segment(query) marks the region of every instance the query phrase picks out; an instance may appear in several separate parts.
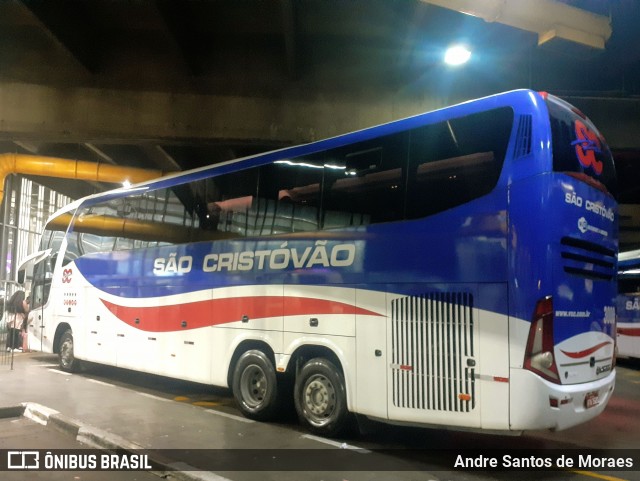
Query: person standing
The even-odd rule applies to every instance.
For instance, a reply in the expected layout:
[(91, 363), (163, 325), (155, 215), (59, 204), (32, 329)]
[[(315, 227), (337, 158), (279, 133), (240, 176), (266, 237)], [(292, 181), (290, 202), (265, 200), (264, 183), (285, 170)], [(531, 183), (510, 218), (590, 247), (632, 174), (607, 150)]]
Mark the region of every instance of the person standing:
[(29, 318), (30, 304), (30, 296), (27, 296), (24, 302), (25, 312), (23, 323), (21, 328), (22, 342), (22, 352), (30, 352), (29, 345), (29, 338), (28, 331), (29, 321), (28, 316)]
[(6, 347), (7, 351), (11, 351), (18, 352), (22, 350), (23, 340), (22, 332), (26, 331), (27, 317), (29, 309), (28, 301), (25, 298), (25, 291), (19, 290), (13, 294), (8, 303), (7, 310), (7, 338)]

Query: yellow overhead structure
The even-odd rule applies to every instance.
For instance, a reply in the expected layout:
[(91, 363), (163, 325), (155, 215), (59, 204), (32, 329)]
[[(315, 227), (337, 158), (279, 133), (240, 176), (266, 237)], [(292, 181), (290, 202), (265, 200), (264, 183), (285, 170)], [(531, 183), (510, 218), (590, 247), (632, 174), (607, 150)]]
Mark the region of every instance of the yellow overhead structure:
[[(206, 241), (224, 239), (239, 238), (239, 234), (217, 231), (208, 231), (186, 226), (168, 224), (147, 220), (127, 219), (105, 215), (87, 215), (77, 217), (73, 226), (74, 232), (84, 233), (138, 240), (174, 243), (180, 243)], [(62, 231), (66, 231), (72, 220), (72, 215), (67, 213), (57, 216), (47, 224), (47, 229)]]
[(552, 0), (421, 0), (424, 2), (481, 18), (488, 22), (496, 22), (538, 34), (538, 45), (557, 40), (568, 41), (598, 49), (603, 49), (612, 32), (610, 18)]
[(70, 179), (111, 183), (122, 183), (126, 181), (133, 183), (141, 182), (159, 177), (167, 173), (160, 170), (129, 167), (60, 158), (20, 154), (6, 153), (0, 155), (0, 204), (2, 203), (4, 192), (4, 183), (7, 175), (12, 174), (34, 175)]

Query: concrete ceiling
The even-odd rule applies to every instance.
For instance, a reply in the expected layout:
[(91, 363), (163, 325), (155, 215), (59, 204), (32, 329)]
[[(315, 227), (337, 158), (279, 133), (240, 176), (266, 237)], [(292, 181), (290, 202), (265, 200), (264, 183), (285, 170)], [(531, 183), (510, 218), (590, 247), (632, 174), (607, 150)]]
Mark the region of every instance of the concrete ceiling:
[[(296, 143), (305, 142), (380, 123), (463, 100), (524, 86), (557, 94), (577, 105), (599, 125), (614, 150), (621, 179), (621, 202), (640, 205), (640, 28), (640, 3), (636, 0), (566, 0), (561, 2), (611, 19), (612, 34), (603, 49), (588, 48), (571, 42), (550, 42), (539, 47), (537, 33), (484, 20), (417, 0), (0, 0), (0, 152), (28, 153), (167, 170), (182, 170)], [(460, 38), (473, 46), (474, 57), (466, 67), (454, 70), (441, 65), (441, 50)], [(74, 197), (104, 189), (107, 185), (37, 179)], [(640, 245), (640, 220), (632, 220), (627, 227), (629, 243)]]

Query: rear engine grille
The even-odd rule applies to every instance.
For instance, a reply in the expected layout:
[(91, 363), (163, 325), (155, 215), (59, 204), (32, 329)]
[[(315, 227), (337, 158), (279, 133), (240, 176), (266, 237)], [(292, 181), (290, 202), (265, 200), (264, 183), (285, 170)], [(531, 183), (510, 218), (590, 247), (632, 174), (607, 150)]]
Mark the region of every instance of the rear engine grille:
[(615, 251), (598, 244), (570, 237), (563, 237), (561, 240), (562, 249), (561, 254), (563, 264), (563, 268), (566, 273), (594, 280), (604, 280), (609, 281), (613, 279), (615, 275), (615, 262), (616, 256)]
[(469, 412), (475, 408), (475, 361), (471, 359), (474, 355), (474, 334), (473, 297), (470, 293), (455, 292), (451, 293), (428, 293), (418, 296), (409, 296), (392, 301), (392, 386), (394, 407), (461, 412)]

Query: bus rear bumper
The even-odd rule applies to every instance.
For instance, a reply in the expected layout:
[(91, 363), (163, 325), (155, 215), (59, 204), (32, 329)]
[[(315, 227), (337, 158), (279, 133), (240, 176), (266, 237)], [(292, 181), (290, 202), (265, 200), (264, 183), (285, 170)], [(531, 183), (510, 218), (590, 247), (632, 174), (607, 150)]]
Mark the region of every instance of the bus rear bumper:
[(542, 429), (563, 430), (588, 421), (599, 415), (605, 408), (613, 392), (615, 385), (616, 374), (614, 369), (607, 377), (595, 381), (571, 385), (559, 385), (547, 381), (527, 370), (521, 369), (512, 369), (510, 381), (510, 430), (538, 430)]

